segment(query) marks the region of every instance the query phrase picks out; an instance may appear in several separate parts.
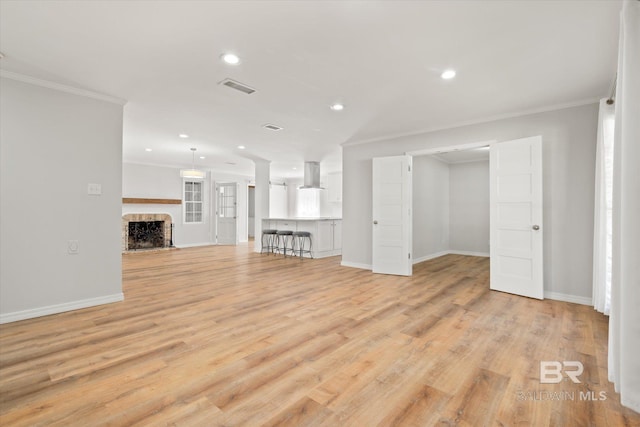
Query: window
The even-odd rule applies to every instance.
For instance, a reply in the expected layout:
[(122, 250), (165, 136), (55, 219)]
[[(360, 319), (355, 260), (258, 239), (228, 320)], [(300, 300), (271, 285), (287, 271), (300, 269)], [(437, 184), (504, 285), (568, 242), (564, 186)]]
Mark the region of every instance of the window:
[(184, 194), (183, 198), (184, 204), (184, 223), (203, 223), (203, 191), (202, 193), (203, 183), (199, 181), (184, 181)]
[(596, 168), (594, 226), (593, 288), (593, 303), (596, 310), (606, 315), (610, 314), (611, 298), (612, 266), (613, 200), (614, 140), (615, 119), (614, 114), (614, 108), (601, 100), (600, 115), (598, 130), (596, 157)]
[(219, 218), (236, 218), (236, 184), (221, 184), (218, 188), (217, 214)]
[(604, 138), (604, 164), (605, 164), (603, 181), (604, 186), (606, 209), (606, 247), (605, 251), (606, 255), (605, 272), (606, 281), (605, 292), (605, 314), (608, 314), (610, 309), (611, 295), (612, 263), (612, 235), (613, 227), (612, 223), (613, 213), (613, 174), (614, 152), (614, 137), (615, 121), (614, 117), (609, 117), (604, 120), (603, 126)]

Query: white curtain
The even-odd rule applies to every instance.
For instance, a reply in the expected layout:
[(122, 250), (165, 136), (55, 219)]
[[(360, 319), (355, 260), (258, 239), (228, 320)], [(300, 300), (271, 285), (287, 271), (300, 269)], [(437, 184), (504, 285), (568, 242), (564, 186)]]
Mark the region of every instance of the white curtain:
[(606, 98), (600, 101), (596, 154), (594, 224), (593, 284), (593, 303), (596, 310), (605, 314), (610, 315), (612, 262), (612, 201), (614, 138), (614, 105), (608, 105)]
[(609, 326), (609, 356), (608, 371), (610, 381), (614, 382), (623, 405), (640, 413), (640, 2), (636, 0), (625, 0), (621, 12), (617, 84), (615, 110), (614, 172), (613, 185), (613, 223), (611, 311)]

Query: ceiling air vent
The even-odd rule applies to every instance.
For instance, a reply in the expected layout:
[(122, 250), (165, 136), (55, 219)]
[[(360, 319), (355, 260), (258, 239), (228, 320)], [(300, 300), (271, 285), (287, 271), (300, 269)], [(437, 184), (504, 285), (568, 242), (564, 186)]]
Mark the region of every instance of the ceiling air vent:
[(265, 128), (274, 131), (279, 131), (283, 129), (282, 127), (277, 126), (273, 124), (266, 124), (262, 126)]
[(227, 78), (219, 83), (220, 84), (231, 88), (242, 92), (247, 94), (251, 94), (255, 92), (256, 90), (247, 85), (244, 84)]

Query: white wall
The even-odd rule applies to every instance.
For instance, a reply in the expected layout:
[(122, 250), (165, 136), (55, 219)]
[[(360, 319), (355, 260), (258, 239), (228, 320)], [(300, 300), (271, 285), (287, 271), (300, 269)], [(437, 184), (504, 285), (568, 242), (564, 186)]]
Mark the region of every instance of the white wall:
[[(0, 269), (0, 322), (12, 321), (122, 300), (121, 227), (122, 104), (74, 94), (72, 89), (56, 90), (3, 77), (0, 81), (0, 177), (1, 193), (0, 228), (1, 232)], [(102, 184), (102, 195), (87, 195), (88, 183)], [(78, 240), (79, 254), (68, 254), (68, 240)]]
[(544, 273), (545, 291), (584, 298), (591, 298), (591, 273), (595, 146), (597, 122), (597, 103), (581, 106), (523, 116), (364, 144), (343, 146), (343, 263), (350, 265), (371, 266), (371, 165), (373, 157), (397, 155), (409, 151), (493, 140), (504, 141), (535, 135), (542, 135), (543, 143), (544, 238)]
[[(174, 226), (173, 240), (176, 247), (184, 247), (215, 244), (215, 183), (238, 182), (238, 233), (240, 241), (247, 241), (248, 233), (247, 215), (248, 193), (247, 185), (249, 177), (226, 174), (219, 174), (214, 171), (208, 173), (204, 183), (204, 210), (203, 223), (199, 224), (184, 223), (183, 216), (183, 205), (123, 204), (121, 215), (129, 213), (165, 213), (171, 215)], [(183, 199), (183, 180), (180, 176), (180, 168), (124, 163), (123, 168), (122, 192), (123, 197), (138, 198), (158, 198)]]
[(450, 215), (449, 224), (450, 250), (457, 252), (466, 252), (489, 255), (490, 217), (490, 198), (489, 161), (474, 162), (453, 164), (449, 164)]
[(450, 210), (449, 164), (430, 156), (418, 156), (413, 159), (413, 258), (415, 262), (449, 250), (450, 242), (449, 230)]

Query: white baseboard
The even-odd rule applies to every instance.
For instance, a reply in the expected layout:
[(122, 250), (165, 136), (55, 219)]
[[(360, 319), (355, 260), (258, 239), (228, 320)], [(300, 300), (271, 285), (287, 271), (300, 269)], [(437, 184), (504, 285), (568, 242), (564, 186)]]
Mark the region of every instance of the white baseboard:
[(355, 263), (343, 260), (342, 262), (341, 260), (341, 266), (363, 269), (368, 270), (372, 270), (372, 265), (368, 264), (359, 263)]
[(116, 294), (93, 298), (75, 301), (59, 304), (31, 309), (16, 312), (0, 314), (0, 324), (8, 323), (28, 319), (80, 309), (106, 304), (123, 301), (124, 297), (123, 293)]
[(449, 251), (444, 251), (428, 255), (418, 258), (413, 259), (413, 264), (421, 263), (422, 262), (440, 257), (446, 255), (450, 253)]
[(448, 250), (440, 252), (433, 254), (427, 255), (413, 260), (413, 264), (421, 263), (422, 262), (440, 257), (446, 255), (452, 254), (468, 256), (489, 257), (489, 253), (479, 252), (463, 251)]
[(548, 299), (580, 304), (585, 305), (592, 305), (592, 298), (580, 296), (566, 294), (549, 291), (544, 290), (544, 297)]
[(176, 248), (183, 248), (198, 247), (215, 245), (217, 244), (210, 242), (203, 242), (201, 243), (195, 243), (185, 244), (175, 245)]
[(487, 257), (491, 256), (490, 255), (489, 253), (482, 252), (462, 251), (451, 250), (447, 253), (452, 254), (468, 256)]

